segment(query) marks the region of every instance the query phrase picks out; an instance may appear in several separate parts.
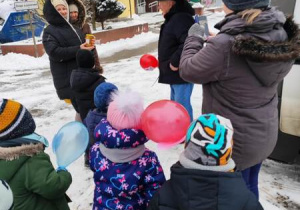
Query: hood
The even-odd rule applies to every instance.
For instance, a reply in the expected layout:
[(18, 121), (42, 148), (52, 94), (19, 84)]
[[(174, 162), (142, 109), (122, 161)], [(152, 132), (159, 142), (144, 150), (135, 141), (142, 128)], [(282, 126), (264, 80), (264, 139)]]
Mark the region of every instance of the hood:
[(283, 13), (272, 8), (269, 8), (261, 13), (254, 21), (253, 24), (247, 25), (243, 19), (242, 20), (238, 14), (231, 14), (215, 26), (220, 29), (220, 34), (225, 33), (234, 36), (232, 48), (233, 53), (234, 53), (245, 58), (248, 65), (253, 73), (263, 86), (271, 86), (278, 83), (284, 78), (291, 68), (294, 62), (300, 55), (300, 35), (298, 25), (290, 18), (286, 19)]
[[(275, 29), (281, 30), (280, 29), (286, 21), (286, 17), (285, 16), (282, 12), (277, 10), (274, 8), (269, 8), (265, 10), (256, 18), (255, 18), (252, 24), (247, 24), (244, 19), (242, 19), (240, 14), (238, 13), (232, 13), (228, 15), (221, 21), (215, 25), (215, 29), (216, 28), (221, 31), (219, 32), (221, 33), (225, 33), (230, 35), (247, 34), (253, 36), (259, 37), (259, 36), (274, 30)], [(262, 36), (259, 38), (264, 39)], [(265, 39), (268, 40), (267, 36)]]
[(100, 122), (96, 127), (94, 131), (94, 134), (95, 140), (100, 142), (107, 148), (117, 148), (121, 149), (130, 148), (135, 148), (146, 143), (148, 140), (143, 131), (138, 129), (124, 129), (118, 130), (112, 127), (109, 123), (106, 118), (102, 118)]
[[(240, 173), (236, 172), (220, 172), (200, 170), (191, 169), (187, 169), (181, 166), (182, 165), (178, 162), (171, 167), (171, 185), (172, 191), (175, 195), (174, 200), (181, 200), (177, 204), (179, 208), (183, 210), (194, 209), (218, 209), (216, 207), (218, 199), (223, 199), (230, 198), (234, 192), (229, 189), (222, 189), (226, 194), (222, 194), (219, 189), (220, 185), (225, 186), (232, 186), (233, 183), (239, 185), (243, 181)], [(223, 196), (222, 198), (218, 197)]]
[(39, 143), (40, 144), (35, 144), (25, 145), (14, 147), (10, 147), (4, 148), (6, 147), (0, 147), (0, 167), (1, 169), (5, 168), (5, 170), (0, 170), (0, 177), (8, 182), (9, 182), (12, 177), (18, 172), (20, 168), (30, 157), (35, 155), (43, 151), (45, 149), (44, 148), (43, 144)]
[[(60, 26), (69, 25), (68, 20), (64, 19), (55, 8), (52, 3), (51, 0), (46, 0), (43, 10), (44, 16), (48, 23), (55, 26)], [(67, 9), (69, 10), (68, 7)]]
[(95, 82), (101, 78), (101, 77), (98, 72), (91, 69), (85, 68), (78, 68), (80, 69), (73, 70), (71, 76), (70, 80), (70, 84), (73, 90), (78, 91), (82, 91), (83, 89), (87, 89), (91, 87)]
[(179, 13), (188, 13), (192, 15), (192, 16), (195, 15), (195, 11), (194, 10), (188, 2), (189, 1), (183, 0), (177, 0), (176, 3), (170, 10), (167, 14), (165, 14), (164, 18), (168, 21), (174, 14)]
[(81, 29), (85, 23), (86, 19), (86, 10), (84, 5), (82, 1), (80, 0), (67, 0), (68, 5), (73, 4), (77, 5), (78, 9), (78, 19), (77, 21), (73, 23), (71, 21), (72, 25), (76, 26)]

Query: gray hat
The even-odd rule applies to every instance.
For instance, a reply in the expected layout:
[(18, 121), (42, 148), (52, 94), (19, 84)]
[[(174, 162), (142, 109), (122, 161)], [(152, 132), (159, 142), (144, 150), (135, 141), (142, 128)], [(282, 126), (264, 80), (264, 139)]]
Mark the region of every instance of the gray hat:
[(270, 3), (270, 0), (223, 0), (223, 2), (230, 10), (237, 11), (242, 11), (248, 9), (255, 8), (259, 8), (268, 7)]

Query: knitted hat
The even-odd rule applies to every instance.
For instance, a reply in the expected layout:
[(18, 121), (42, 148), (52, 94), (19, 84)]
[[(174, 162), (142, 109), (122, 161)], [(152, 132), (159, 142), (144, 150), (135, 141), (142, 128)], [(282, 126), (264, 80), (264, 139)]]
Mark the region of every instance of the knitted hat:
[(54, 7), (58, 6), (59, 5), (64, 5), (67, 9), (68, 7), (67, 2), (64, 0), (51, 0), (52, 3)]
[(29, 111), (21, 104), (15, 101), (7, 99), (1, 99), (0, 97), (0, 141), (3, 140), (7, 140), (16, 138), (31, 134), (33, 133), (36, 127), (35, 123)]
[(70, 4), (69, 7), (69, 12), (78, 12), (78, 8), (76, 4)]
[(85, 68), (93, 68), (95, 64), (94, 56), (93, 52), (92, 52), (88, 50), (85, 50), (81, 49), (77, 51), (76, 58), (78, 66), (78, 67)]
[(200, 116), (197, 120), (193, 121), (188, 130), (186, 138), (187, 142), (187, 146), (183, 153), (181, 154), (180, 158), (180, 162), (184, 167), (189, 168), (208, 170), (217, 171), (229, 171), (235, 168), (235, 162), (231, 159), (232, 149), (233, 139), (232, 141), (233, 133), (233, 129), (230, 120), (214, 114), (206, 114)]
[(94, 103), (95, 105), (98, 109), (99, 110), (106, 113), (107, 111), (108, 104), (109, 104), (111, 100), (110, 98), (112, 93), (118, 89), (114, 84), (106, 82), (102, 82), (102, 83), (98, 85), (94, 92)]
[(13, 206), (13, 194), (10, 187), (9, 186), (4, 180), (0, 179), (0, 210), (11, 210)]
[(248, 9), (255, 8), (259, 8), (268, 7), (270, 3), (270, 0), (223, 0), (223, 2), (230, 10), (235, 11), (242, 11)]
[(110, 124), (115, 128), (119, 130), (127, 128), (133, 128), (138, 129), (140, 128), (141, 120), (141, 116), (144, 110), (142, 97), (137, 93), (130, 90), (125, 91), (127, 92), (121, 92), (117, 91), (112, 94), (112, 102), (109, 104), (107, 114), (107, 119)]

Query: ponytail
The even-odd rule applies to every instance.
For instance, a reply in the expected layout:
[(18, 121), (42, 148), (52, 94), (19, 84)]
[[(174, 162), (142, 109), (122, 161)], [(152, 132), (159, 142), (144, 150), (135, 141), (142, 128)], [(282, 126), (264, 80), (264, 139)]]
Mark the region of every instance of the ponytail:
[(245, 20), (248, 25), (252, 24), (256, 17), (257, 18), (262, 12), (262, 10), (260, 9), (249, 9), (242, 11), (237, 14), (241, 15), (242, 19), (246, 19)]

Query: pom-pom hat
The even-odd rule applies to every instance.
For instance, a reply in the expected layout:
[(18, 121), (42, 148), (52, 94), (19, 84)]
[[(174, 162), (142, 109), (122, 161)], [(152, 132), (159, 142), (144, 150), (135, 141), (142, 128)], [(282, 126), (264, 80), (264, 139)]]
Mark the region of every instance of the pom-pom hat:
[(112, 102), (109, 104), (107, 114), (107, 119), (110, 124), (115, 128), (118, 130), (129, 128), (133, 128), (138, 129), (140, 128), (141, 120), (141, 116), (144, 110), (143, 101), (142, 97), (136, 92), (130, 91), (132, 90), (128, 90), (124, 92), (117, 91), (112, 94)]

